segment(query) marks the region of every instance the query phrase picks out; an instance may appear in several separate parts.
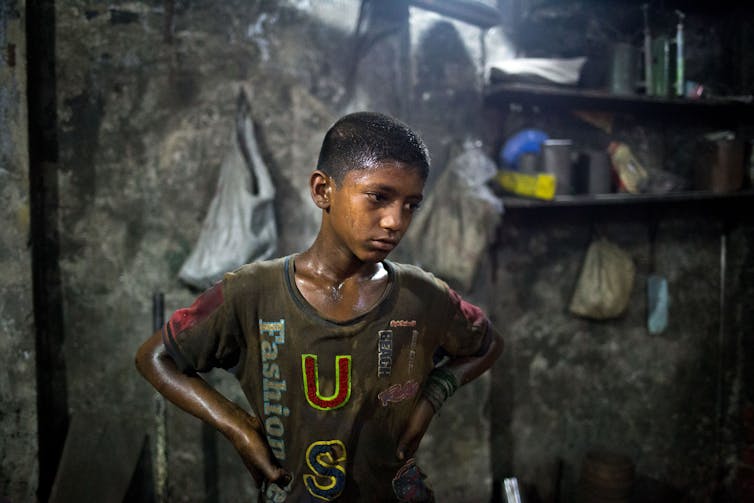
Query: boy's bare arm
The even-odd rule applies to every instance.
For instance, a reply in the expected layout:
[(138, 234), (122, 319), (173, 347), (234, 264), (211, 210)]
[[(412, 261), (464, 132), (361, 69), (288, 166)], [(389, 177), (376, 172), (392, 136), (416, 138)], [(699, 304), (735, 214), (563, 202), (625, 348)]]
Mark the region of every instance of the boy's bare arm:
[[(453, 372), (459, 384), (463, 385), (475, 379), (491, 367), (503, 351), (503, 342), (500, 336), (494, 333), (485, 354), (472, 357), (460, 357), (452, 358), (444, 367)], [(404, 460), (412, 456), (418, 447), (435, 413), (434, 408), (426, 398), (422, 398), (417, 405), (409, 419), (407, 427), (399, 442), (396, 455), (399, 459)]]
[(160, 331), (156, 331), (138, 350), (135, 362), (138, 370), (161, 394), (178, 407), (211, 425), (224, 434), (240, 454), (247, 468), (259, 485), (263, 479), (283, 485), (287, 483), (289, 476), (286, 471), (274, 463), (272, 454), (265, 439), (262, 426), (257, 418), (249, 414), (236, 404), (226, 398), (196, 374), (186, 374), (180, 371), (164, 347)]
[(456, 357), (451, 359), (445, 366), (447, 369), (452, 371), (461, 386), (475, 379), (490, 368), (501, 354), (503, 349), (503, 339), (493, 331), (490, 343), (485, 353), (481, 355), (472, 357)]

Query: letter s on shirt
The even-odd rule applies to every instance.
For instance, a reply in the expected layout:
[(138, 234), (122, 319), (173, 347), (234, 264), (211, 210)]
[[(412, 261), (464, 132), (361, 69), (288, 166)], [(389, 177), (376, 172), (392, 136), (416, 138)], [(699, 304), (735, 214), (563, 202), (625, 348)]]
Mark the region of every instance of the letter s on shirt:
[(340, 496), (345, 486), (346, 472), (345, 466), (347, 457), (344, 443), (338, 439), (328, 441), (315, 441), (307, 448), (306, 459), (309, 469), (317, 475), (303, 474), (304, 485), (312, 496), (325, 501), (330, 501)]

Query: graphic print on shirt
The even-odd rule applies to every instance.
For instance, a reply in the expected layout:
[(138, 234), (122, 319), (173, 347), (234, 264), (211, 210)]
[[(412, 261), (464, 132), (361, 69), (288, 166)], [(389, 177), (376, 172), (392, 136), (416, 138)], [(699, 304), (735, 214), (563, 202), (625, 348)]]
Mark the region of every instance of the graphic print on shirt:
[(392, 369), (393, 345), (393, 330), (380, 330), (378, 333), (378, 353), (377, 358), (378, 368), (377, 373), (378, 377), (390, 377)]
[(266, 498), (266, 501), (270, 503), (284, 503), (287, 499), (295, 480), (295, 476), (292, 476), (290, 482), (285, 487), (281, 487), (274, 483), (267, 481), (264, 482), (262, 488)]
[(335, 388), (332, 394), (328, 396), (323, 396), (320, 390), (318, 359), (317, 355), (311, 354), (301, 354), (304, 392), (307, 401), (313, 408), (324, 411), (337, 409), (343, 406), (349, 401), (351, 393), (351, 355), (337, 355), (335, 358)]
[(306, 454), (306, 461), (309, 469), (317, 475), (307, 474), (303, 475), (304, 484), (311, 495), (325, 501), (330, 501), (340, 496), (345, 486), (346, 476), (346, 461), (347, 457), (345, 444), (341, 440), (315, 441), (308, 448)]
[(412, 331), (412, 335), (409, 350), (408, 372), (410, 376), (413, 372), (416, 355), (416, 347), (418, 339), (419, 331), (414, 329)]
[(396, 341), (402, 339), (403, 330), (398, 330), (396, 335), (392, 329), (411, 328), (411, 337), (409, 349), (408, 367), (409, 375), (413, 372), (416, 355), (416, 346), (419, 332), (416, 330), (417, 320), (398, 319), (389, 321), (390, 330), (380, 330), (378, 333), (378, 377), (389, 377), (392, 373), (393, 358), (401, 346)]
[(404, 400), (415, 397), (419, 389), (419, 383), (412, 379), (402, 384), (394, 384), (388, 388), (382, 391), (378, 394), (378, 398), (382, 406), (385, 407), (390, 403), (398, 403)]
[(260, 352), (262, 361), (263, 405), (265, 420), (265, 429), (270, 447), (276, 458), (281, 461), (286, 460), (285, 440), (285, 430), (282, 418), (290, 414), (289, 408), (285, 406), (284, 394), (287, 389), (286, 381), (281, 378), (279, 365), (276, 361), (278, 357), (279, 350), (285, 343), (285, 319), (274, 322), (266, 322), (260, 319), (259, 323), (260, 341)]
[(416, 327), (417, 323), (416, 320), (391, 320), (390, 322), (390, 326), (391, 328), (402, 327)]
[[(417, 324), (416, 320), (391, 320), (389, 324), (391, 329), (378, 331), (378, 377), (391, 377), (394, 360), (406, 345), (404, 341), (408, 340), (408, 373), (410, 377), (414, 370), (419, 332), (416, 328)], [(392, 403), (398, 403), (416, 396), (420, 386), (416, 380), (410, 379), (403, 383), (395, 383), (379, 392), (377, 397), (381, 405), (385, 407)], [(407, 338), (410, 331), (410, 340)]]

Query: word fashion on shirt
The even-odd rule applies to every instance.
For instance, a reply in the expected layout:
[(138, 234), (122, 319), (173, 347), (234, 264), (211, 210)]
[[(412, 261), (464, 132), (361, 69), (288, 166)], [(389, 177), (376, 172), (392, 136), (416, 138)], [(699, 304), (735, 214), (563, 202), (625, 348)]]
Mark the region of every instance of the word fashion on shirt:
[(290, 410), (284, 404), (283, 395), (287, 389), (286, 381), (280, 377), (280, 369), (277, 362), (279, 347), (285, 343), (285, 319), (277, 322), (266, 322), (259, 319), (260, 336), (260, 347), (263, 366), (263, 404), (265, 416), (265, 429), (270, 447), (276, 458), (282, 461), (286, 459), (285, 443), (284, 439), (285, 430), (282, 418), (290, 414)]

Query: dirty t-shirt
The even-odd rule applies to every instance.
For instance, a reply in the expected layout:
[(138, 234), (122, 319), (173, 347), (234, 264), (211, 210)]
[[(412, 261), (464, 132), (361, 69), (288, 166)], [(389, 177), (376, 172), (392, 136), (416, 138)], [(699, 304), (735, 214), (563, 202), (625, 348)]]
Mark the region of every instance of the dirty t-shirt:
[(473, 355), (486, 351), (492, 329), (482, 311), (463, 300), (442, 281), (414, 266), (383, 262), (389, 275), (388, 286), (378, 303), (369, 312), (344, 323), (325, 319), (303, 298), (294, 281), (293, 256), (241, 267), (199, 297), (191, 307), (176, 311), (162, 331), (166, 347), (182, 370), (203, 372), (220, 366), (235, 373), (255, 413), (264, 425), (269, 445), (280, 464), (294, 476), (291, 484), (283, 490), (271, 483), (262, 501), (376, 501), (395, 501), (391, 481), (402, 464), (395, 455), (398, 442), (438, 354)]

